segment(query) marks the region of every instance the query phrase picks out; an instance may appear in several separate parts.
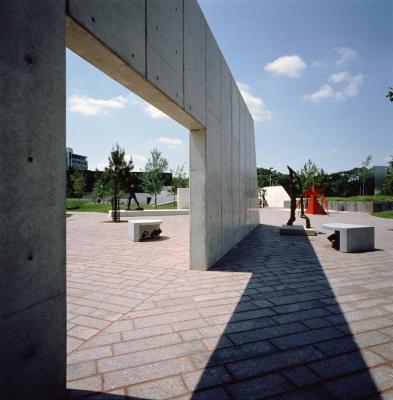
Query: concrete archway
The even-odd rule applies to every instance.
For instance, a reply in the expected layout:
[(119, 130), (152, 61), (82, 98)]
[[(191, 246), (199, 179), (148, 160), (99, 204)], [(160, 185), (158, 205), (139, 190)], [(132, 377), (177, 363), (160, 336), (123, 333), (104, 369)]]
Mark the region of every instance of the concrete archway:
[(0, 17), (0, 75), (0, 128), (3, 140), (2, 155), (0, 163), (1, 232), (5, 244), (1, 250), (0, 304), (1, 308), (0, 333), (2, 348), (0, 376), (0, 392), (7, 398), (60, 398), (65, 390), (65, 86), (65, 46), (69, 48), (190, 130), (191, 230), (191, 268), (207, 269), (226, 253), (258, 224), (255, 150), (253, 120), (196, 0), (174, 0), (169, 3), (158, 0), (111, 1), (99, 0), (40, 1), (4, 0)]

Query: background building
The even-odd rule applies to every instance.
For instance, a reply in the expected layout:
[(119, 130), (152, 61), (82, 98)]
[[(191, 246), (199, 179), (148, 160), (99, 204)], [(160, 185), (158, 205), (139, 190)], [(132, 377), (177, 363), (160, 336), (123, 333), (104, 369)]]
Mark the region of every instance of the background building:
[(87, 170), (88, 166), (87, 157), (73, 153), (73, 149), (67, 146), (66, 151), (66, 166), (67, 170), (72, 167), (73, 168), (79, 168), (83, 170)]

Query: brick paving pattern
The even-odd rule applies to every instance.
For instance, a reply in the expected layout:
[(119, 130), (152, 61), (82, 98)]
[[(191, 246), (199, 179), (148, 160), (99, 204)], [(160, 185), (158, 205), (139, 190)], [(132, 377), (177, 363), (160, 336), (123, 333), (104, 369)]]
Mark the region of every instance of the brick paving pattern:
[[(278, 227), (288, 219), (288, 211), (265, 209), (261, 211), (261, 225), (208, 272), (189, 270), (189, 216), (163, 217), (163, 237), (160, 241), (133, 242), (127, 239), (127, 223), (111, 224), (105, 214), (76, 214), (67, 220), (68, 367), (67, 378), (70, 398), (133, 399), (353, 399), (361, 398), (393, 399), (393, 220), (385, 220), (359, 213), (335, 213), (327, 217), (311, 216), (312, 225), (321, 233), (315, 237), (280, 236)], [(331, 249), (321, 227), (324, 222), (347, 222), (375, 225), (377, 251), (347, 255)]]

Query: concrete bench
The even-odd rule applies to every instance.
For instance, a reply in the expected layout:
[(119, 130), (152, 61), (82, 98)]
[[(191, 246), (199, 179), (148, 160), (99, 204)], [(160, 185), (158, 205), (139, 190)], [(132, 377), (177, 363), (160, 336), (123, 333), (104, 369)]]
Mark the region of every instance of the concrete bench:
[(160, 225), (163, 220), (128, 220), (128, 235), (131, 240), (135, 241), (139, 241), (144, 239), (158, 237), (162, 231), (161, 232)]
[(375, 242), (374, 235), (375, 237), (374, 227), (370, 226), (338, 223), (330, 223), (321, 225), (325, 229), (335, 231), (335, 236), (328, 239), (332, 241), (334, 247), (342, 252), (354, 252), (374, 250)]

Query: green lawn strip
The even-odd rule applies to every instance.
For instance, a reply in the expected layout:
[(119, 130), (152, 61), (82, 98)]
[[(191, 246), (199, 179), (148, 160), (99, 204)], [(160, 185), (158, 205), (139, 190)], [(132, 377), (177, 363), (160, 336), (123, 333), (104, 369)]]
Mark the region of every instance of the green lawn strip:
[[(112, 209), (110, 204), (97, 203), (87, 200), (83, 200), (67, 199), (66, 203), (66, 207), (67, 211), (90, 212), (94, 212), (109, 213), (107, 212)], [(170, 203), (168, 204), (158, 205), (157, 209), (176, 209), (178, 204)], [(153, 210), (155, 209), (154, 205), (143, 205), (143, 210)], [(135, 209), (136, 205), (134, 203), (131, 205), (131, 209)], [(119, 207), (122, 209), (126, 209), (125, 204)]]
[(373, 216), (382, 218), (386, 218), (393, 219), (393, 211), (379, 211), (381, 212), (376, 212), (372, 213)]
[(371, 201), (393, 201), (393, 196), (389, 195), (371, 195), (369, 196), (361, 196), (341, 197), (328, 197), (328, 201), (358, 201), (362, 202)]
[(73, 215), (68, 213), (67, 213), (66, 216), (66, 218), (69, 218)]

